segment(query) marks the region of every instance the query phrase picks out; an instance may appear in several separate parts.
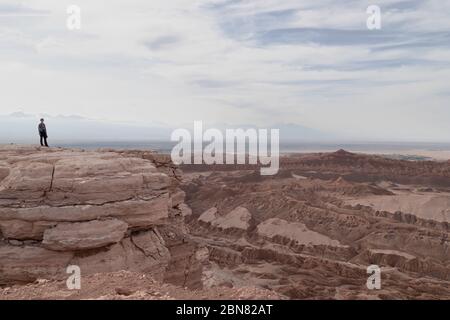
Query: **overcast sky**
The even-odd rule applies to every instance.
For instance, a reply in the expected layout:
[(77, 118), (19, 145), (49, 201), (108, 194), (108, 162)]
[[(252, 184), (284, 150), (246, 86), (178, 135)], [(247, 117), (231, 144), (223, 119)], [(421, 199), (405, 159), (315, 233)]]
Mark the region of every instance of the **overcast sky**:
[[(0, 0), (0, 114), (16, 112), (76, 115), (101, 120), (134, 122), (142, 124), (161, 123), (176, 127), (199, 119), (209, 123), (251, 124), (268, 127), (278, 123), (292, 123), (349, 137), (376, 139), (450, 141), (450, 0), (372, 1), (350, 0), (196, 0)], [(372, 4), (378, 5), (382, 11), (382, 30), (368, 30), (366, 8)], [(71, 3), (81, 7), (81, 30), (68, 30), (66, 9)]]

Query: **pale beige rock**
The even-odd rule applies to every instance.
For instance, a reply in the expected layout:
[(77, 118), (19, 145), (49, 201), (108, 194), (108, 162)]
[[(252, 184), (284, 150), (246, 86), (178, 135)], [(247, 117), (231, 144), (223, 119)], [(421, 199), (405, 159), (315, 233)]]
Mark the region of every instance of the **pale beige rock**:
[(192, 210), (189, 206), (184, 203), (183, 203), (178, 206), (178, 207), (181, 212), (181, 213), (183, 217), (190, 216), (192, 215)]
[(46, 248), (57, 251), (69, 251), (93, 249), (103, 247), (118, 242), (122, 240), (128, 227), (127, 224), (119, 220), (113, 219), (110, 220), (85, 222), (81, 223), (62, 223), (53, 228), (45, 230), (42, 244)]
[(446, 192), (435, 193), (435, 192), (424, 193), (413, 191), (404, 192), (400, 191), (396, 191), (397, 194), (388, 196), (380, 195), (372, 195), (362, 198), (346, 200), (346, 203), (354, 206), (360, 204), (360, 205), (369, 206), (376, 210), (394, 213), (398, 211), (409, 214), (413, 214), (420, 218), (434, 220), (440, 222), (450, 222), (450, 193)]
[(199, 221), (211, 224), (211, 226), (216, 227), (223, 230), (231, 229), (235, 229), (246, 230), (249, 228), (249, 223), (252, 217), (251, 213), (247, 209), (243, 207), (238, 207), (233, 210), (227, 214), (223, 216), (219, 216), (215, 207), (213, 207), (206, 211), (199, 217)]
[(268, 238), (273, 238), (277, 236), (289, 239), (294, 241), (298, 244), (303, 245), (318, 245), (341, 246), (339, 242), (319, 233), (309, 230), (304, 224), (297, 222), (288, 222), (288, 221), (276, 218), (266, 220), (257, 226), (257, 232), (260, 236)]
[(247, 230), (249, 227), (249, 222), (252, 217), (250, 212), (246, 208), (242, 207), (237, 207), (226, 215), (220, 219), (213, 223), (213, 225), (225, 230), (234, 228), (237, 229)]
[(211, 223), (217, 219), (217, 208), (213, 207), (202, 213), (198, 219), (200, 221), (206, 223)]

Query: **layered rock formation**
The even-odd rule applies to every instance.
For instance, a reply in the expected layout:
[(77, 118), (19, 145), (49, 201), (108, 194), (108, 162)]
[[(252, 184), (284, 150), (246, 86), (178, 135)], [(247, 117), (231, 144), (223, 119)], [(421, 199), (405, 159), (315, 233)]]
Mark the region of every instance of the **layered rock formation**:
[[(396, 160), (380, 156), (372, 155), (351, 153), (344, 150), (330, 153), (320, 153), (304, 154), (302, 153), (280, 156), (280, 168), (278, 176), (288, 175), (292, 175), (303, 178), (311, 177), (329, 180), (335, 180), (343, 177), (348, 181), (358, 182), (377, 181), (382, 180), (405, 184), (409, 184), (428, 185), (441, 188), (450, 188), (450, 161), (418, 161)], [(258, 170), (258, 165), (182, 165), (183, 172), (250, 170)]]
[[(282, 160), (279, 174), (272, 177), (261, 177), (256, 169), (231, 170), (224, 166), (199, 167), (196, 173), (194, 166), (186, 167), (186, 182), (182, 187), (187, 195), (187, 202), (194, 212), (187, 218), (192, 234), (209, 249), (211, 262), (205, 273), (217, 282), (235, 286), (252, 283), (295, 299), (442, 299), (450, 297), (450, 252), (449, 229), (450, 213), (448, 206), (450, 199), (450, 162), (412, 162), (386, 159), (376, 156), (351, 154), (342, 150), (330, 154), (293, 155)], [(367, 267), (373, 264), (380, 265), (382, 273), (382, 290), (370, 290), (366, 287)], [(237, 229), (226, 228), (228, 221), (240, 222)], [(241, 212), (242, 219), (236, 219), (236, 212)], [(402, 181), (415, 183), (401, 186)]]
[(66, 267), (70, 265), (80, 266), (82, 275), (123, 270), (149, 273), (157, 279), (165, 279), (176, 284), (194, 287), (200, 287), (201, 264), (196, 258), (197, 246), (186, 239), (183, 217), (191, 212), (184, 202), (184, 193), (179, 188), (179, 173), (167, 157), (144, 151), (114, 151), (110, 150), (92, 151), (56, 149), (49, 150), (27, 147), (2, 146), (0, 153), (0, 285), (31, 282), (39, 278), (56, 279), (67, 279)]
[[(0, 288), (0, 298), (33, 297), (44, 289), (47, 297), (90, 298), (105, 294), (109, 297), (153, 298), (153, 293), (144, 292), (147, 284), (140, 283), (142, 279), (152, 279), (152, 287), (160, 288), (163, 281), (189, 288), (205, 287), (200, 298), (235, 297), (232, 293), (257, 287), (264, 297), (303, 299), (442, 299), (450, 297), (450, 247), (449, 236), (450, 162), (409, 162), (348, 153), (344, 151), (328, 154), (295, 155), (284, 158), (278, 176), (262, 177), (257, 168), (209, 166), (186, 167), (188, 172), (182, 174), (165, 156), (150, 152), (107, 150), (91, 151), (30, 148), (9, 146), (0, 148)], [(78, 265), (87, 286), (76, 293), (61, 289), (55, 294), (47, 292), (64, 284), (68, 265)], [(380, 265), (382, 272), (382, 289), (371, 291), (366, 286), (368, 265)], [(32, 286), (6, 286), (43, 279), (56, 279), (53, 283), (39, 280)], [(195, 293), (176, 290), (176, 297), (195, 297)], [(112, 278), (122, 283), (105, 286)]]

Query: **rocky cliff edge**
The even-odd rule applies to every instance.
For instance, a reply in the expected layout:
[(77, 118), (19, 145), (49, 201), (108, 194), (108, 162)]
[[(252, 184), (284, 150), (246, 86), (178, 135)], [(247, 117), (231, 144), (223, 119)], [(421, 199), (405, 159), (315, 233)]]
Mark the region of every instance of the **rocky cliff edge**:
[(80, 266), (82, 276), (124, 270), (146, 273), (157, 279), (186, 287), (196, 288), (201, 286), (201, 258), (196, 245), (187, 239), (183, 216), (190, 214), (190, 210), (184, 203), (184, 193), (179, 188), (180, 174), (167, 157), (148, 151), (127, 151), (102, 150), (92, 151), (61, 149), (46, 149), (10, 145), (0, 147), (0, 285), (32, 282), (38, 279), (63, 280), (69, 276), (66, 272), (69, 265)]

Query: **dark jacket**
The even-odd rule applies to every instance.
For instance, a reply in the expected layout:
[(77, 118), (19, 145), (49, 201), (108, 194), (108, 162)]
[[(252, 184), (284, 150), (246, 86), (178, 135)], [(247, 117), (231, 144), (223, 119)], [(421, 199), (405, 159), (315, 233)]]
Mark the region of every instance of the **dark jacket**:
[(46, 127), (44, 123), (40, 123), (38, 127), (39, 135), (47, 138), (47, 132)]

